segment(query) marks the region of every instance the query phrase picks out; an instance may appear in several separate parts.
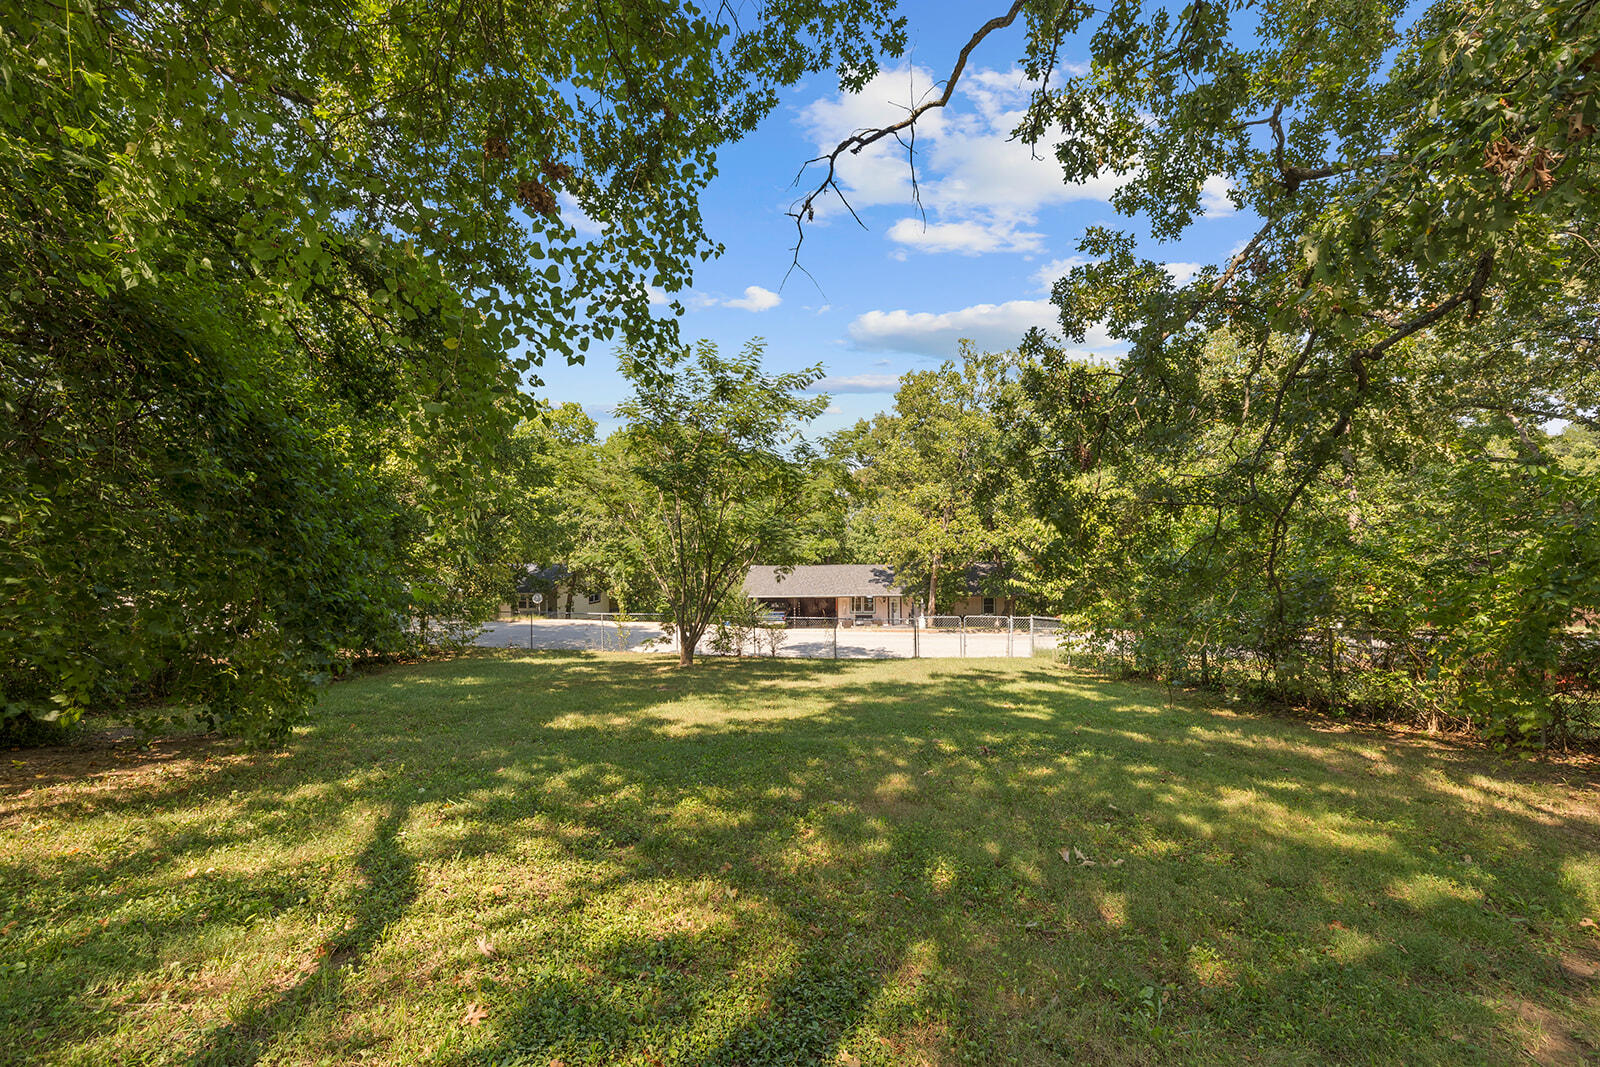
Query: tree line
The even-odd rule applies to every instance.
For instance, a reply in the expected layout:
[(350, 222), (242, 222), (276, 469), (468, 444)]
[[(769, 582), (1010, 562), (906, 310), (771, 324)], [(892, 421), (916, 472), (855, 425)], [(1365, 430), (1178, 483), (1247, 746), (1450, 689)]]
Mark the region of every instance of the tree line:
[[(438, 618), (468, 619), (537, 534), (580, 417), (535, 401), (544, 358), (581, 358), (592, 341), (627, 343), (639, 396), (596, 499), (664, 501), (672, 478), (735, 470), (784, 506), (769, 513), (714, 479), (702, 483), (725, 507), (649, 529), (612, 520), (595, 529), (675, 564), (685, 620), (716, 599), (732, 571), (696, 586), (683, 563), (705, 556), (704, 530), (761, 531), (784, 513), (818, 518), (782, 527), (774, 558), (892, 558), (937, 604), (967, 557), (986, 556), (1034, 597), (1136, 638), (1128, 657), (1174, 677), (1246, 648), (1264, 685), (1306, 686), (1320, 657), (1329, 702), (1412, 704), (1520, 743), (1559, 733), (1575, 675), (1564, 632), (1595, 613), (1595, 488), (1586, 443), (1600, 410), (1595, 130), (1600, 127), (1600, 8), (1589, 0), (1440, 0), (1424, 5), (1197, 0), (1182, 7), (1016, 0), (976, 24), (938, 93), (878, 130), (846, 131), (792, 211), (801, 243), (819, 198), (845, 195), (833, 164), (866, 143), (915, 144), (914, 125), (953, 97), (975, 49), (1006, 39), (1033, 94), (1014, 134), (1060, 164), (1065, 182), (1116, 177), (1113, 208), (1137, 223), (1090, 227), (1052, 293), (1059, 330), (905, 383), (893, 414), (813, 446), (793, 436), (815, 399), (791, 379), (771, 412), (745, 405), (773, 380), (747, 358), (685, 352), (673, 317), (651, 315), (650, 286), (681, 293), (718, 246), (699, 210), (719, 149), (758, 126), (784, 87), (823, 73), (853, 91), (906, 51), (911, 28), (891, 0), (765, 0), (746, 9), (646, 0), (555, 5), (94, 0), (19, 0), (0, 11), (0, 719), (69, 719), (90, 706), (187, 715), (261, 736), (282, 735), (329, 672), (366, 653), (405, 654)], [(1140, 248), (1188, 233), (1217, 183), (1248, 225), (1234, 252), (1180, 284)], [(1413, 657), (1427, 685), (1396, 697), (1355, 693), (1339, 664), (1357, 631), (1375, 657)], [(739, 383), (729, 416), (696, 407), (675, 376)], [(1114, 367), (1070, 355), (1092, 327), (1126, 344)], [(717, 431), (673, 436), (666, 412)]]
[[(1520, 744), (1573, 740), (1596, 728), (1596, 609), (1600, 592), (1600, 436), (1584, 425), (1531, 424), (1510, 412), (1453, 416), (1429, 406), (1403, 405), (1347, 441), (1337, 459), (1302, 486), (1292, 453), (1261, 448), (1268, 422), (1317, 417), (1314, 396), (1261, 401), (1264, 353), (1225, 329), (1200, 347), (1186, 404), (1157, 405), (1127, 391), (1128, 369), (1037, 343), (1003, 354), (964, 348), (960, 359), (903, 377), (889, 411), (811, 443), (801, 433), (826, 400), (807, 391), (820, 371), (765, 375), (758, 343), (727, 359), (707, 343), (664, 359), (628, 361), (636, 396), (618, 410), (625, 425), (604, 442), (574, 451), (559, 543), (546, 558), (571, 560), (574, 582), (606, 590), (634, 611), (660, 611), (684, 636), (684, 663), (713, 618), (739, 614), (742, 580), (750, 564), (887, 563), (930, 614), (966, 589), (970, 567), (981, 563), (985, 593), (1012, 597), (1027, 610), (1062, 615), (1094, 662), (1177, 684), (1226, 685), (1307, 707), (1393, 717)], [(1442, 356), (1431, 335), (1409, 340), (1396, 358), (1430, 381)], [(1286, 338), (1273, 344), (1279, 358), (1293, 358)]]

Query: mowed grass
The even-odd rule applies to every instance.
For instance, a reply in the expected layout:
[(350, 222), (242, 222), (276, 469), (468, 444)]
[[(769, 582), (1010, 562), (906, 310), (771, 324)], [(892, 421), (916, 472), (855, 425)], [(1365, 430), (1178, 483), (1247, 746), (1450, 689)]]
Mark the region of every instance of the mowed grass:
[(282, 751), (251, 753), (215, 740), (8, 753), (0, 801), (0, 1061), (56, 1063), (464, 1064), (1431, 1063), (1590, 1062), (1600, 1048), (1600, 893), (1600, 808), (1594, 773), (1583, 764), (1537, 765), (1425, 741), (1313, 726), (1078, 675), (1045, 661), (707, 662), (685, 672), (649, 656), (501, 653), (377, 673), (332, 687), (315, 722)]

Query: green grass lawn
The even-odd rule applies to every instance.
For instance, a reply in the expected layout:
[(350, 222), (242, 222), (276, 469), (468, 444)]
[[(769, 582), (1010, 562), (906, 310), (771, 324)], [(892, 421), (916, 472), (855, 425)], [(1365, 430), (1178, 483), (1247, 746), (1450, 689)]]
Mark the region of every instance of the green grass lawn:
[(252, 753), (209, 739), (0, 754), (0, 1061), (62, 1063), (722, 1064), (1097, 1063), (1585, 1063), (1600, 1055), (1600, 797), (1592, 764), (1530, 764), (1417, 739), (1323, 728), (1077, 675), (1044, 661), (706, 662), (685, 673), (648, 657), (504, 653), (386, 671), (334, 686), (314, 724), (282, 751)]

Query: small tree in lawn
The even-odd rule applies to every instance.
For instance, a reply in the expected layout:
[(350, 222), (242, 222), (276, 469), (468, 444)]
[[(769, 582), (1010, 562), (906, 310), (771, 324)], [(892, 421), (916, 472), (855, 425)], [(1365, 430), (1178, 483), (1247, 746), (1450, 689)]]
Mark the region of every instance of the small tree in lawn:
[(815, 457), (801, 430), (826, 407), (827, 397), (803, 393), (822, 376), (820, 365), (792, 373), (770, 375), (761, 371), (762, 342), (747, 343), (735, 357), (725, 357), (709, 342), (647, 359), (625, 354), (622, 370), (634, 389), (633, 397), (616, 408), (625, 424), (604, 452), (613, 462), (595, 472), (596, 496), (613, 520), (609, 549), (636, 563), (658, 586), (680, 644), (680, 665), (691, 665), (695, 648), (722, 603), (737, 591), (754, 561), (788, 563), (799, 546), (806, 485)]

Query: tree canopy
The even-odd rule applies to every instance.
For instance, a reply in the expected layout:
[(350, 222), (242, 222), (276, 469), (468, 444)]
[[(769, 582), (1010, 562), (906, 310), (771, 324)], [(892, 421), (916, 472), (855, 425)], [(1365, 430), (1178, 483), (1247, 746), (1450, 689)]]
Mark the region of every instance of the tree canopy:
[(805, 540), (802, 513), (813, 453), (801, 430), (826, 407), (827, 397), (804, 393), (822, 375), (819, 366), (792, 373), (768, 374), (760, 367), (762, 344), (753, 341), (734, 357), (722, 356), (710, 342), (701, 342), (693, 348), (626, 358), (623, 366), (635, 394), (617, 409), (624, 423), (591, 473), (594, 498), (611, 524), (612, 557), (650, 577), (663, 602), (679, 643), (681, 664), (691, 664), (699, 640), (717, 614), (742, 597), (742, 586), (750, 567), (755, 563), (790, 564)]
[(775, 103), (775, 87), (827, 68), (861, 79), (878, 51), (901, 48), (902, 27), (866, 0), (765, 3), (749, 25), (675, 1), (575, 5), (235, 3), (21, 0), (0, 13), (0, 512), (0, 572), (5, 582), (0, 704), (5, 716), (71, 717), (88, 704), (198, 706), (209, 719), (254, 732), (278, 732), (304, 704), (309, 683), (354, 653), (404, 646), (435, 604), (469, 618), (486, 596), (483, 546), (496, 492), (490, 482), (519, 421), (543, 417), (526, 392), (545, 358), (579, 358), (593, 338), (669, 346), (674, 322), (651, 316), (646, 287), (686, 288), (695, 263), (717, 252), (697, 206), (721, 145), (747, 132)]
[[(1566, 631), (1600, 610), (1592, 545), (1599, 488), (1581, 457), (1600, 414), (1595, 130), (1600, 120), (1600, 7), (1589, 1), (1445, 0), (1414, 6), (1367, 0), (1310, 5), (1272, 0), (1197, 0), (1182, 7), (1019, 0), (976, 28), (942, 87), (886, 127), (843, 132), (794, 212), (802, 237), (818, 199), (840, 191), (834, 167), (844, 155), (890, 137), (911, 149), (916, 123), (949, 101), (974, 47), (1013, 26), (1025, 26), (1018, 62), (1034, 92), (1015, 135), (1058, 160), (1067, 183), (1114, 176), (1113, 206), (1138, 222), (1086, 230), (1076, 264), (1052, 289), (1060, 336), (1036, 332), (1022, 341), (1021, 402), (997, 414), (1037, 513), (1056, 529), (1047, 587), (1159, 672), (1208, 674), (1207, 649), (1249, 650), (1272, 685), (1338, 703), (1340, 648), (1386, 649), (1375, 672), (1399, 688), (1359, 698), (1407, 706), (1523, 743), (1541, 743), (1568, 720), (1567, 691), (1593, 684), (1594, 663), (1577, 667)], [(1254, 229), (1227, 258), (1180, 284), (1138, 244), (1140, 227), (1159, 242), (1183, 236), (1219, 185)], [(1068, 351), (1100, 326), (1128, 348), (1112, 365), (1085, 364)], [(1090, 56), (1082, 67), (1061, 62), (1074, 47)]]
[[(895, 414), (834, 444), (857, 468), (813, 467), (795, 429), (814, 415), (813, 374), (765, 375), (755, 347), (732, 359), (681, 345), (672, 319), (651, 314), (651, 290), (682, 291), (718, 246), (699, 209), (719, 151), (771, 113), (781, 87), (823, 71), (858, 89), (908, 40), (893, 0), (766, 0), (747, 9), (649, 0), (513, 7), (497, 4), (19, 0), (0, 19), (0, 582), (0, 716), (70, 717), (89, 705), (182, 708), (256, 734), (282, 733), (317, 681), (356, 655), (412, 649), (438, 619), (479, 619), (508, 583), (511, 564), (565, 555), (618, 587), (659, 589), (681, 627), (702, 627), (744, 562), (849, 556), (874, 543), (939, 599), (958, 555), (1002, 561), (1040, 594), (1108, 619), (1135, 602), (1175, 663), (1196, 634), (1224, 633), (1282, 659), (1319, 626), (1444, 627), (1458, 636), (1458, 702), (1487, 677), (1514, 680), (1484, 699), (1522, 708), (1504, 729), (1523, 738), (1551, 722), (1543, 698), (1563, 620), (1594, 610), (1592, 441), (1600, 411), (1595, 131), (1600, 124), (1600, 7), (1591, 0), (1441, 0), (1417, 7), (1376, 0), (1195, 0), (1185, 6), (1016, 0), (976, 25), (940, 90), (887, 127), (845, 132), (793, 213), (802, 238), (843, 154), (899, 137), (952, 98), (975, 47), (1015, 27), (1032, 97), (1016, 136), (1059, 161), (1064, 182), (1116, 175), (1114, 205), (1161, 241), (1182, 236), (1217, 182), (1256, 229), (1230, 256), (1179, 285), (1127, 229), (1092, 227), (1053, 293), (1061, 336), (1030, 335), (1015, 356), (977, 358), (905, 381)], [(629, 429), (600, 446), (583, 418), (533, 399), (544, 359), (579, 359), (595, 340), (628, 344)], [(1101, 325), (1128, 346), (1115, 366), (1083, 365), (1066, 350)], [(597, 519), (585, 496), (594, 490), (629, 514), (621, 525)], [(586, 557), (613, 537), (626, 552)]]
[[(1137, 254), (1132, 232), (1092, 227), (1079, 243), (1085, 261), (1057, 283), (1053, 295), (1069, 343), (1097, 324), (1129, 343), (1120, 389), (1177, 412), (1190, 401), (1199, 353), (1212, 333), (1226, 327), (1255, 348), (1249, 387), (1269, 407), (1297, 392), (1315, 397), (1301, 415), (1266, 423), (1264, 448), (1291, 447), (1300, 471), (1286, 498), (1291, 503), (1367, 415), (1402, 393), (1440, 413), (1511, 410), (1520, 417), (1593, 423), (1600, 386), (1595, 331), (1597, 252), (1590, 234), (1598, 188), (1594, 133), (1600, 114), (1600, 13), (1590, 1), (1444, 0), (1418, 7), (1368, 0), (1309, 5), (1281, 0), (1197, 0), (1178, 10), (1129, 2), (1098, 6), (1052, 0), (1018, 0), (978, 30), (952, 65), (944, 90), (883, 129), (845, 132), (795, 216), (803, 229), (818, 198), (838, 191), (833, 168), (842, 155), (889, 136), (903, 138), (927, 112), (948, 102), (975, 44), (1019, 22), (1027, 27), (1018, 61), (1035, 90), (1016, 136), (1057, 158), (1067, 183), (1116, 175), (1115, 208), (1143, 219), (1157, 240), (1180, 237), (1197, 217), (1206, 185), (1222, 182), (1235, 205), (1260, 226), (1229, 258), (1178, 286), (1158, 262)], [(1412, 365), (1407, 342), (1424, 334), (1438, 340), (1427, 368)], [(1090, 54), (1082, 70), (1061, 61), (1070, 43)]]

